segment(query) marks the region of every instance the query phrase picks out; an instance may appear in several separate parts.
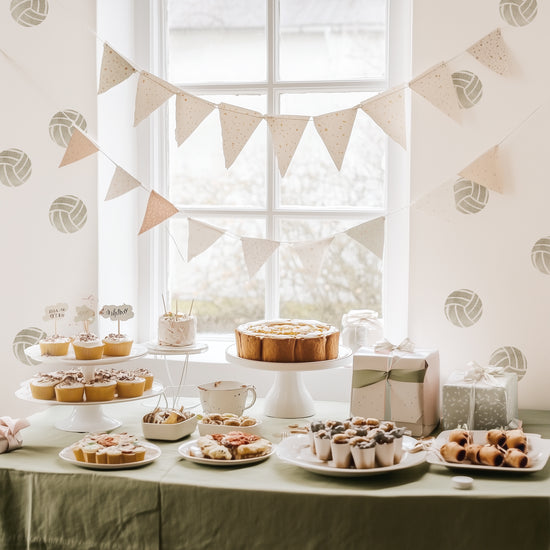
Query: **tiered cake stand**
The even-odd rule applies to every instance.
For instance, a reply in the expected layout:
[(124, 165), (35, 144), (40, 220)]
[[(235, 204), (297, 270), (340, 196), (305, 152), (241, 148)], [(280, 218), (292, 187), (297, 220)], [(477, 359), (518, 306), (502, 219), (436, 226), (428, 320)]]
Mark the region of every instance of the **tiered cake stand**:
[(237, 356), (236, 345), (230, 345), (226, 351), (226, 359), (231, 363), (246, 367), (262, 370), (275, 371), (276, 375), (274, 383), (266, 396), (264, 413), (268, 416), (278, 418), (301, 418), (315, 415), (315, 407), (314, 402), (302, 379), (302, 372), (335, 368), (347, 364), (352, 353), (351, 349), (341, 346), (339, 350), (339, 354), (336, 359), (323, 361), (287, 363), (267, 362), (245, 359)]
[[(108, 431), (120, 426), (122, 422), (105, 414), (102, 406), (149, 398), (161, 394), (164, 389), (162, 384), (154, 381), (152, 389), (145, 391), (143, 395), (139, 397), (99, 402), (61, 402), (54, 400), (41, 400), (33, 398), (27, 381), (14, 393), (18, 398), (35, 403), (45, 405), (55, 405), (68, 406), (73, 407), (68, 417), (57, 422), (54, 426), (61, 430), (75, 432), (85, 432)], [(26, 354), (36, 361), (47, 363), (51, 370), (69, 370), (77, 367), (83, 371), (85, 380), (92, 379), (96, 368), (101, 368), (105, 366), (129, 361), (145, 355), (147, 351), (146, 347), (139, 345), (133, 345), (129, 356), (121, 357), (104, 357), (98, 360), (77, 360), (72, 351), (68, 355), (61, 357), (42, 356), (38, 344), (25, 349)]]

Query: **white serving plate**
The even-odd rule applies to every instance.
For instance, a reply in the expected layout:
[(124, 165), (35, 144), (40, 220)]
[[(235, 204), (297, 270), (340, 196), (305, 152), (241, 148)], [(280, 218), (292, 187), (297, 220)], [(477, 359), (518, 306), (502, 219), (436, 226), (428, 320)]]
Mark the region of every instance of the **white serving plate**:
[(343, 468), (337, 468), (332, 461), (322, 461), (311, 451), (309, 435), (299, 434), (283, 439), (277, 448), (277, 456), (286, 462), (300, 467), (308, 471), (324, 475), (338, 477), (356, 477), (378, 475), (412, 467), (422, 463), (426, 460), (426, 451), (420, 451), (413, 453), (407, 452), (417, 444), (416, 440), (407, 436), (403, 436), (403, 447), (404, 453), (400, 463), (385, 467), (377, 467), (369, 469)]
[(70, 447), (66, 447), (59, 453), (59, 457), (65, 461), (80, 467), (98, 470), (117, 470), (141, 467), (152, 462), (158, 458), (161, 454), (160, 448), (155, 445), (150, 443), (140, 442), (139, 444), (146, 449), (145, 459), (141, 461), (122, 464), (106, 464), (88, 463), (76, 460)]
[(147, 353), (147, 349), (144, 345), (133, 344), (129, 356), (104, 356), (100, 359), (92, 360), (80, 360), (75, 357), (73, 348), (70, 345), (68, 354), (64, 356), (51, 356), (41, 355), (40, 345), (34, 345), (27, 348), (25, 352), (30, 358), (40, 362), (55, 363), (65, 362), (75, 366), (94, 366), (125, 362), (142, 356)]
[[(445, 461), (438, 452), (442, 445), (448, 441), (449, 434), (452, 430), (447, 430), (440, 433), (432, 444), (432, 451), (428, 451), (428, 456), (427, 461), (431, 464), (446, 467), (452, 469), (461, 469), (485, 471), (496, 471), (507, 474), (528, 473), (539, 471), (544, 468), (550, 455), (550, 440), (542, 439), (539, 434), (526, 433), (528, 444), (527, 454), (531, 463), (529, 467), (525, 468), (515, 468), (503, 466), (490, 466), (473, 464), (468, 461), (461, 463), (454, 463)], [(481, 430), (472, 430), (473, 443), (478, 444), (485, 444), (487, 431)]]
[(243, 459), (221, 460), (204, 457), (201, 452), (196, 440), (183, 444), (178, 449), (179, 454), (188, 461), (213, 466), (220, 466), (224, 467), (229, 466), (241, 466), (260, 462), (265, 460), (271, 456), (275, 451), (273, 444), (270, 452), (262, 456)]
[(185, 346), (174, 346), (162, 345), (157, 342), (147, 342), (145, 345), (149, 353), (161, 355), (184, 355), (199, 354), (208, 350), (208, 345), (204, 343), (197, 343)]
[(214, 424), (204, 424), (201, 420), (197, 423), (199, 434), (202, 436), (206, 435), (210, 435), (218, 433), (226, 434), (232, 431), (240, 431), (244, 433), (248, 433), (258, 435), (260, 435), (261, 424), (262, 424), (261, 420), (256, 419), (256, 424), (249, 426), (233, 426)]

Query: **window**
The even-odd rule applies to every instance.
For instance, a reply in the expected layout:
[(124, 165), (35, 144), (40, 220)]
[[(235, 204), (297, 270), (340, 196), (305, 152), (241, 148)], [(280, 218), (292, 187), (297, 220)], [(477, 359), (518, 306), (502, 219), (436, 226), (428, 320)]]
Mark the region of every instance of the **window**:
[[(388, 137), (359, 108), (341, 171), (337, 170), (312, 121), (308, 124), (284, 178), (280, 176), (266, 121), (261, 122), (230, 169), (225, 169), (218, 109), (214, 110), (179, 148), (174, 140), (175, 106), (173, 101), (159, 111), (153, 136), (155, 147), (153, 173), (161, 191), (181, 212), (159, 228), (151, 257), (160, 270), (150, 292), (167, 295), (171, 308), (183, 310), (193, 301), (202, 333), (230, 333), (239, 323), (262, 318), (283, 317), (313, 318), (339, 325), (342, 314), (351, 309), (368, 308), (382, 313), (383, 264), (376, 256), (343, 233), (347, 229), (388, 212), (389, 183)], [(150, 69), (187, 92), (217, 104), (226, 103), (270, 115), (287, 114), (314, 116), (352, 107), (391, 86), (391, 73), (389, 0), (165, 0), (158, 3), (157, 39), (159, 65)], [(259, 237), (281, 242), (279, 249), (252, 279), (248, 276), (239, 237)], [(223, 236), (199, 256), (186, 263), (188, 216), (224, 230)], [(304, 269), (291, 244), (333, 237), (317, 279)]]

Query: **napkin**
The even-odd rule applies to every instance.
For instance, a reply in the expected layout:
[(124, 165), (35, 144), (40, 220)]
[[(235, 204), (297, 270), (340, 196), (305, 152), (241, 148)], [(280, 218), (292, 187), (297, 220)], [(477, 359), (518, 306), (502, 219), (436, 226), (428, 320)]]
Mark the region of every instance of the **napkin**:
[(27, 419), (14, 419), (8, 416), (0, 417), (0, 453), (2, 453), (18, 448), (22, 446), (22, 438), (20, 433), (20, 430), (30, 425)]

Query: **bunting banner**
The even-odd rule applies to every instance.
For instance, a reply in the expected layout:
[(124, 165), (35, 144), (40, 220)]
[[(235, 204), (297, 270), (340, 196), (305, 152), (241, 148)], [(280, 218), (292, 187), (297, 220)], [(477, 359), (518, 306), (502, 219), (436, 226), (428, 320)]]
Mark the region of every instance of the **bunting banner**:
[(335, 238), (330, 236), (329, 238), (301, 243), (293, 243), (292, 248), (298, 257), (305, 272), (309, 274), (312, 278), (316, 279), (320, 273), (322, 265), (324, 261), (327, 250)]
[(409, 86), (415, 92), (423, 97), (448, 116), (457, 122), (460, 122), (460, 109), (455, 88), (453, 83), (451, 74), (446, 63), (443, 62), (431, 68), (421, 75), (410, 81)]
[(63, 157), (59, 166), (59, 168), (78, 161), (99, 151), (99, 148), (85, 135), (74, 125), (72, 135), (66, 149)]
[(242, 247), (245, 261), (250, 278), (253, 278), (255, 275), (278, 248), (280, 244), (279, 242), (261, 238), (257, 238), (241, 237)]
[(502, 185), (498, 175), (498, 152), (499, 146), (495, 145), (476, 159), (470, 164), (457, 173), (464, 178), (475, 182), (499, 193), (503, 193)]
[(345, 233), (366, 248), (375, 254), (378, 258), (382, 259), (383, 255), (385, 226), (385, 217), (381, 216), (372, 220), (370, 220), (352, 228), (348, 229)]
[(267, 123), (270, 130), (274, 150), (277, 158), (278, 166), (281, 176), (284, 177), (304, 132), (310, 117), (306, 116), (278, 115), (280, 116), (266, 116)]
[(113, 49), (105, 42), (103, 51), (102, 62), (100, 72), (100, 79), (98, 91), (98, 95), (105, 92), (129, 78), (136, 70), (130, 62)]
[(140, 235), (154, 227), (180, 211), (171, 203), (159, 194), (153, 190), (150, 194), (142, 224), (139, 234)]
[(499, 74), (504, 76), (510, 74), (510, 56), (509, 51), (502, 37), (501, 29), (498, 28), (481, 39), (466, 50), (470, 54), (481, 63), (490, 69)]
[(334, 112), (314, 117), (313, 118), (315, 126), (329, 153), (337, 169), (341, 170), (343, 160), (349, 141), (357, 112), (357, 106), (349, 109)]
[(137, 187), (141, 187), (141, 183), (122, 168), (117, 165), (104, 201), (107, 201), (119, 197)]
[(187, 262), (191, 261), (192, 259), (208, 249), (211, 246), (225, 233), (225, 231), (205, 223), (192, 218), (188, 218), (188, 241)]
[(186, 93), (180, 92), (176, 94), (176, 125), (175, 134), (177, 145), (181, 146), (184, 141), (196, 130), (201, 123), (214, 109), (216, 105), (207, 101)]
[(412, 202), (411, 207), (426, 214), (438, 216), (438, 219), (445, 219), (447, 222), (452, 211), (453, 199), (453, 183), (450, 179), (433, 188), (428, 192), (423, 194), (417, 199)]
[(134, 119), (134, 127), (146, 118), (168, 100), (175, 93), (175, 89), (169, 84), (153, 75), (146, 72), (142, 71), (139, 76), (138, 84), (136, 93)]

